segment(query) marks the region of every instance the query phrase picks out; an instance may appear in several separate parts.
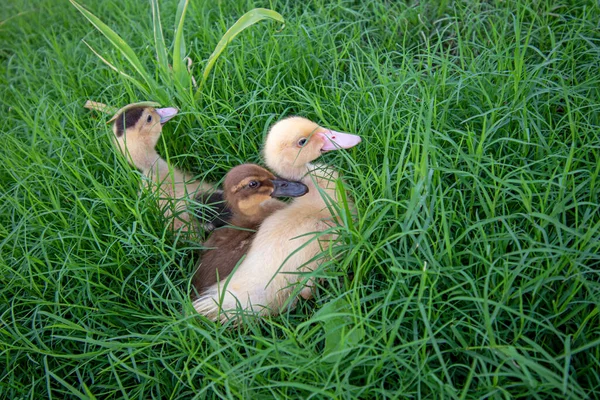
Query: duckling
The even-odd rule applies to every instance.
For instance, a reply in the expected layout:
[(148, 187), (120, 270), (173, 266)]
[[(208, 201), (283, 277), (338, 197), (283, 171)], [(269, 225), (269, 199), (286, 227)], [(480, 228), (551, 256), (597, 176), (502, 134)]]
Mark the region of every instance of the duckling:
[[(305, 118), (291, 117), (275, 124), (267, 136), (264, 148), (264, 155), (267, 166), (281, 178), (302, 181), (310, 189), (306, 195), (293, 200), (291, 204), (267, 217), (260, 226), (245, 258), (231, 277), (226, 287), (217, 283), (206, 289), (203, 295), (193, 302), (196, 311), (215, 321), (219, 316), (219, 310), (225, 311), (235, 309), (238, 302), (245, 311), (252, 308), (263, 315), (279, 313), (293, 292), (293, 285), (302, 279), (298, 272), (307, 272), (315, 269), (318, 264), (317, 257), (336, 236), (325, 232), (333, 226), (329, 202), (338, 202), (335, 182), (339, 176), (333, 168), (310, 164), (325, 152), (354, 146), (361, 142), (360, 136), (328, 130)], [(305, 287), (301, 293), (302, 297), (310, 297), (310, 287)], [(219, 318), (223, 321), (229, 318), (224, 311)]]
[[(194, 228), (194, 224), (190, 222), (190, 215), (187, 211), (188, 207), (187, 200), (197, 198), (209, 194), (219, 197), (220, 193), (214, 189), (212, 185), (195, 180), (183, 172), (169, 165), (157, 152), (155, 148), (161, 134), (163, 125), (178, 113), (177, 108), (155, 108), (159, 104), (151, 102), (131, 104), (120, 109), (108, 123), (113, 123), (113, 130), (115, 143), (120, 152), (127, 157), (130, 163), (141, 171), (143, 175), (150, 179), (153, 190), (159, 190), (160, 197), (159, 205), (173, 230), (181, 230), (186, 232)], [(226, 210), (222, 209), (217, 211), (226, 214)], [(205, 228), (213, 228), (209, 223)]]
[(229, 227), (215, 230), (210, 237), (203, 245), (208, 248), (203, 254), (193, 279), (193, 285), (200, 295), (204, 290), (219, 281), (224, 281), (248, 250), (256, 231), (263, 220), (276, 211), (285, 208), (287, 204), (275, 199), (282, 197), (298, 197), (307, 193), (308, 187), (302, 183), (278, 179), (271, 173), (265, 169), (255, 164), (244, 164), (231, 169), (225, 177), (223, 189), (225, 200), (232, 214)]

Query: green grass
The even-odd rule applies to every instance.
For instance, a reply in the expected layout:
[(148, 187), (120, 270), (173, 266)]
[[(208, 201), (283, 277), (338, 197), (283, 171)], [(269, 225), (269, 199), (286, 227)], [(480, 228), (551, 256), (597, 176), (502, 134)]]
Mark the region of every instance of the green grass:
[[(87, 98), (118, 106), (143, 99), (136, 88), (107, 67), (81, 42), (82, 37), (122, 68), (127, 63), (66, 0), (14, 1), (0, 7), (0, 308), (0, 398), (345, 398), (591, 398), (600, 396), (600, 60), (599, 5), (593, 1), (479, 2), (287, 1), (190, 2), (186, 22), (187, 45), (198, 72), (224, 32), (240, 15), (254, 7), (274, 8), (287, 20), (285, 30), (271, 23), (244, 31), (223, 53), (206, 84), (199, 103), (166, 125), (159, 151), (177, 166), (216, 182), (236, 163), (260, 160), (259, 150), (268, 126), (285, 115), (301, 114), (333, 129), (360, 134), (365, 140), (353, 150), (324, 157), (342, 171), (360, 217), (343, 228), (340, 255), (317, 272), (325, 278), (315, 299), (277, 317), (251, 321), (239, 329), (212, 323), (194, 314), (187, 295), (199, 245), (184, 242), (166, 232), (151, 193), (137, 194), (140, 178), (112, 149), (105, 119), (82, 108)], [(155, 72), (150, 4), (131, 0), (83, 3), (131, 44), (142, 62)], [(160, 2), (164, 28), (174, 25), (177, 1)]]

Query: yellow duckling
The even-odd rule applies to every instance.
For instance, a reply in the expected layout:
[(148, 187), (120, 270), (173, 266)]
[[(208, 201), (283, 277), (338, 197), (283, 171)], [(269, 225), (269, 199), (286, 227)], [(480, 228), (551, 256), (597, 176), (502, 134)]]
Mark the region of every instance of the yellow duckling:
[(275, 199), (282, 197), (298, 197), (307, 193), (308, 189), (303, 183), (278, 179), (266, 169), (254, 164), (244, 164), (231, 169), (226, 176), (223, 187), (225, 200), (231, 211), (230, 227), (226, 227), (215, 230), (210, 237), (203, 245), (208, 248), (203, 254), (193, 279), (193, 285), (199, 294), (217, 282), (224, 281), (248, 250), (258, 228), (264, 219), (276, 211), (285, 208), (287, 204)]
[[(278, 314), (291, 295), (294, 284), (302, 279), (298, 273), (314, 270), (318, 264), (317, 255), (327, 248), (332, 237), (321, 233), (332, 227), (332, 215), (327, 202), (338, 202), (335, 184), (338, 174), (330, 167), (311, 165), (323, 152), (356, 146), (361, 141), (360, 136), (328, 130), (302, 117), (292, 117), (276, 123), (271, 129), (265, 142), (264, 153), (266, 164), (277, 175), (286, 179), (302, 181), (309, 189), (308, 194), (296, 199), (288, 206), (275, 212), (263, 221), (245, 258), (231, 277), (226, 287), (222, 284), (211, 285), (193, 304), (197, 311), (211, 319), (217, 319), (220, 311), (234, 310), (239, 303), (244, 310), (253, 309), (263, 314)], [(306, 298), (310, 296), (310, 288), (303, 288), (302, 296)], [(222, 312), (219, 318), (226, 321), (227, 315)]]
[[(159, 205), (169, 223), (171, 229), (184, 231), (195, 230), (194, 223), (190, 223), (190, 218), (188, 200), (208, 196), (213, 200), (219, 196), (219, 191), (215, 191), (212, 185), (196, 180), (174, 167), (169, 165), (157, 152), (155, 148), (161, 134), (163, 125), (178, 113), (177, 108), (155, 108), (156, 103), (148, 103), (129, 104), (119, 110), (109, 123), (113, 123), (113, 131), (116, 145), (120, 152), (125, 155), (130, 163), (141, 171), (148, 179), (152, 189), (159, 191)], [(204, 227), (210, 229), (211, 225)]]

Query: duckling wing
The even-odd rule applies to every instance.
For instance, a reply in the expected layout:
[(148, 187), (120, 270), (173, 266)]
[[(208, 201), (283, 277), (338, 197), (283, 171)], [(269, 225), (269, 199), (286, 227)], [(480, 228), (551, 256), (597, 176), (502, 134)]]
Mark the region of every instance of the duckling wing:
[(232, 214), (223, 197), (223, 193), (220, 189), (211, 193), (199, 192), (194, 199), (200, 204), (194, 211), (195, 216), (199, 220), (206, 230), (210, 230), (227, 225), (230, 220), (231, 220)]
[(216, 230), (204, 245), (207, 249), (203, 253), (193, 278), (193, 285), (198, 293), (201, 295), (209, 288), (216, 283), (225, 281), (229, 275), (249, 249), (252, 242), (255, 232), (250, 230), (241, 230), (234, 227), (227, 227)]

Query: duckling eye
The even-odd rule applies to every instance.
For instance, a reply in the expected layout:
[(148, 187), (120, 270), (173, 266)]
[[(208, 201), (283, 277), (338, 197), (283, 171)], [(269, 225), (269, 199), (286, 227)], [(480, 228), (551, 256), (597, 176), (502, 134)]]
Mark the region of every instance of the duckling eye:
[(152, 117), (150, 114), (147, 118), (147, 123), (153, 122), (152, 121)]
[(303, 138), (298, 141), (298, 146), (301, 147), (305, 146), (305, 145), (307, 142), (308, 141), (307, 138)]
[(256, 188), (260, 186), (260, 183), (257, 181), (251, 181), (248, 183), (248, 187), (251, 188)]

